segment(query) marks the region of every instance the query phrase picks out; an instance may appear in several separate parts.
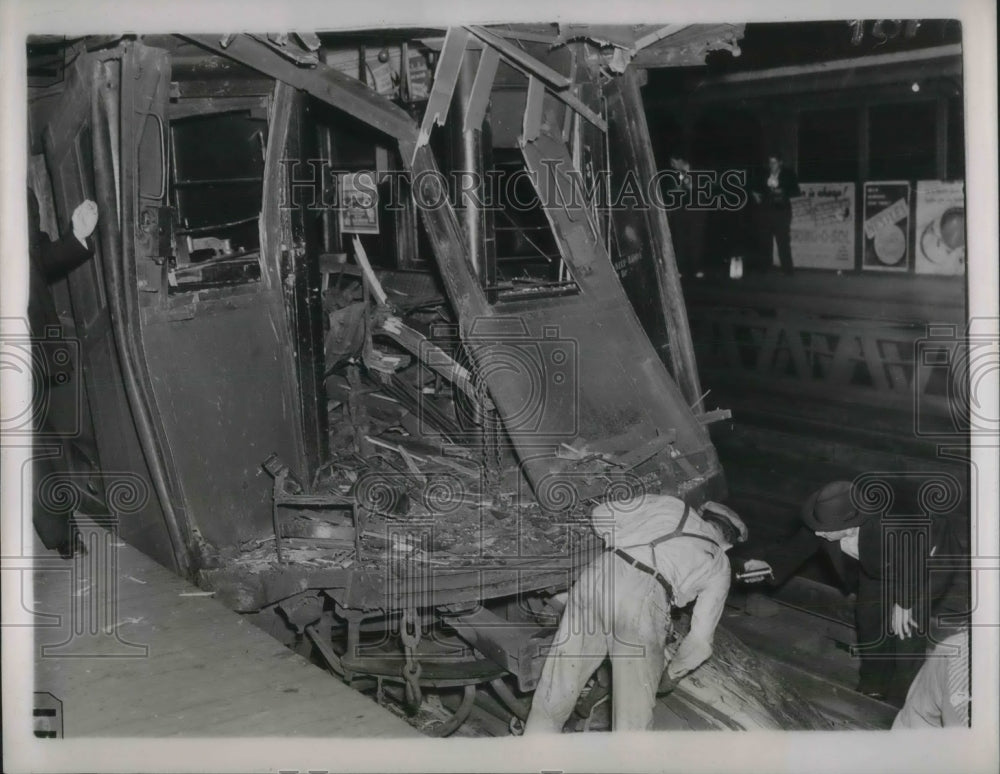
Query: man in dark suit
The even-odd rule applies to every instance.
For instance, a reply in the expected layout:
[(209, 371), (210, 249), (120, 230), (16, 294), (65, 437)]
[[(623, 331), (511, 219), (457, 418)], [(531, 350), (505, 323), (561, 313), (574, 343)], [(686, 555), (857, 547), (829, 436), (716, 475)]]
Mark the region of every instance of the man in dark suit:
[(771, 154), (768, 158), (767, 175), (757, 175), (751, 190), (757, 206), (758, 225), (760, 232), (760, 269), (766, 271), (772, 261), (771, 257), (772, 245), (776, 242), (782, 271), (787, 275), (793, 274), (793, 264), (790, 241), (790, 228), (792, 216), (791, 199), (801, 194), (797, 179), (793, 170), (785, 167), (779, 154)]
[[(823, 551), (841, 581), (842, 590), (856, 593), (856, 632), (860, 662), (858, 691), (901, 706), (910, 683), (921, 665), (929, 631), (931, 605), (954, 600), (955, 572), (927, 572), (927, 558), (937, 555), (957, 555), (961, 553), (947, 518), (930, 519), (928, 539), (919, 538), (912, 527), (897, 529), (889, 519), (859, 510), (851, 482), (835, 481), (811, 494), (800, 513), (804, 526), (790, 539), (764, 552), (764, 559), (744, 560), (741, 573), (770, 570), (769, 585), (780, 586), (815, 553)], [(964, 612), (960, 601), (952, 612)]]
[(672, 174), (664, 176), (664, 190), (667, 197), (669, 226), (679, 272), (684, 277), (702, 278), (704, 274), (704, 247), (707, 211), (695, 201), (696, 193), (688, 152), (683, 149), (675, 149), (669, 155)]
[(44, 444), (54, 443), (62, 447), (59, 457), (40, 455), (35, 457), (33, 520), (39, 538), (47, 548), (58, 550), (64, 556), (72, 556), (74, 546), (70, 513), (59, 507), (56, 498), (40, 497), (40, 487), (47, 477), (72, 465), (72, 458), (81, 456), (87, 443), (74, 436), (67, 426), (76, 426), (76, 417), (66, 417), (66, 413), (76, 411), (72, 348), (60, 343), (61, 325), (49, 285), (63, 278), (94, 255), (93, 233), (98, 219), (97, 205), (88, 199), (76, 207), (72, 215), (70, 231), (57, 241), (50, 241), (41, 229), (37, 199), (29, 188), (28, 193), (29, 233), (29, 281), (28, 322), (34, 346), (33, 393), (37, 402), (33, 410), (36, 438)]

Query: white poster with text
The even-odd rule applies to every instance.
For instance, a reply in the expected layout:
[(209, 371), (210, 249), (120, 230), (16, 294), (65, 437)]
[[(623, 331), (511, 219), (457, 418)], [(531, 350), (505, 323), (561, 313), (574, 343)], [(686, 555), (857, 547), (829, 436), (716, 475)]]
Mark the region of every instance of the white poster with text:
[[(791, 200), (792, 213), (791, 230), (791, 248), (794, 265), (798, 268), (811, 268), (852, 271), (855, 266), (855, 184), (846, 182), (831, 183), (800, 183), (801, 196)], [(774, 258), (778, 266), (777, 252), (775, 247)]]

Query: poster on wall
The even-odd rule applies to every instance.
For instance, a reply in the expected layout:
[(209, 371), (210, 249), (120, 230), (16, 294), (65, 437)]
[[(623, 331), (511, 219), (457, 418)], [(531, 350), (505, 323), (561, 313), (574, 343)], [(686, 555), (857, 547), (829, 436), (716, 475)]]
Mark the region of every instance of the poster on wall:
[(966, 257), (965, 209), (964, 181), (917, 181), (915, 196), (915, 270), (918, 274), (961, 275), (965, 273)]
[[(802, 196), (792, 199), (791, 247), (795, 267), (839, 270), (853, 270), (855, 266), (855, 229), (856, 225), (855, 198), (855, 183), (799, 183)], [(780, 265), (775, 244), (774, 251), (774, 265)]]
[(340, 193), (339, 222), (341, 233), (379, 234), (378, 209), (378, 197), (375, 172), (371, 171), (348, 173), (340, 175)]
[(909, 182), (866, 182), (864, 186), (863, 209), (863, 242), (862, 269), (869, 270), (905, 272), (909, 266), (910, 192)]
[(407, 51), (407, 62), (406, 81), (408, 89), (408, 97), (410, 101), (417, 101), (426, 100), (429, 95), (431, 77), (424, 55), (419, 51)]

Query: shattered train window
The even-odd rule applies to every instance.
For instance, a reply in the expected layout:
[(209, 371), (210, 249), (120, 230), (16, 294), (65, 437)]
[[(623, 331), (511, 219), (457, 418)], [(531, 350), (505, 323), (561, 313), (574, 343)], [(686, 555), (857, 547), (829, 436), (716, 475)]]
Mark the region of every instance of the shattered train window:
[(175, 257), (169, 277), (171, 292), (260, 281), (260, 258), (259, 216), (261, 207), (267, 126), (266, 118), (248, 110), (195, 115), (174, 119), (170, 126), (171, 152), (171, 198), (176, 212)]
[(576, 293), (578, 289), (561, 256), (558, 246), (519, 149), (494, 148), (494, 174), (489, 178), (494, 188), (489, 200), (496, 203), (494, 215), (496, 245), (495, 280), (485, 288), (493, 301), (507, 301)]

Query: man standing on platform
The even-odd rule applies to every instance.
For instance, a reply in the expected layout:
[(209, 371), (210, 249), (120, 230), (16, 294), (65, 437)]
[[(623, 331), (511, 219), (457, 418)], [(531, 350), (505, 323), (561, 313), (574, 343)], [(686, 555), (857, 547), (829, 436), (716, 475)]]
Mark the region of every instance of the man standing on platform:
[(675, 149), (669, 155), (672, 174), (665, 177), (669, 226), (679, 272), (684, 277), (702, 278), (704, 274), (704, 246), (708, 212), (695, 201), (696, 188), (687, 150)]
[(785, 167), (780, 154), (774, 153), (767, 158), (767, 174), (759, 176), (752, 188), (753, 197), (757, 205), (758, 226), (760, 237), (760, 269), (765, 271), (771, 266), (773, 246), (776, 242), (779, 259), (783, 273), (791, 276), (794, 271), (790, 239), (790, 229), (792, 216), (791, 199), (801, 195), (796, 175), (792, 169)]

